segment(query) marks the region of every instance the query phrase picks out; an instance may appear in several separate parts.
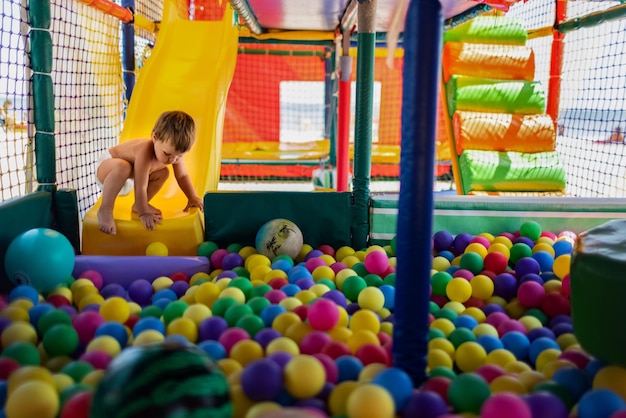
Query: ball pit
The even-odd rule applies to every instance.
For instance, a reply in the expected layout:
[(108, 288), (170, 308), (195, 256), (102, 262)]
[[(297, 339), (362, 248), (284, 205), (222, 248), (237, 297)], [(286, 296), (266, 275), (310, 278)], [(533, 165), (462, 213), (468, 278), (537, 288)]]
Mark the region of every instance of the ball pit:
[[(214, 361), (211, 371), (226, 378), (234, 417), (259, 417), (291, 408), (315, 416), (344, 416), (352, 418), (481, 416), (487, 418), (502, 416), (538, 418), (592, 417), (600, 411), (608, 418), (626, 414), (626, 369), (596, 360), (579, 345), (572, 326), (568, 280), (573, 240), (570, 233), (550, 233), (531, 221), (510, 232), (497, 235), (436, 232), (433, 237), (427, 381), (415, 388), (407, 374), (392, 365), (395, 283), (395, 260), (392, 246), (361, 249), (303, 246), (296, 255), (262, 255), (253, 248), (234, 244), (223, 249), (208, 241), (199, 247), (198, 254), (211, 260), (211, 270), (190, 272), (180, 268), (120, 283), (112, 281), (110, 269), (89, 265), (61, 287), (44, 292), (29, 285), (16, 286), (3, 300), (0, 316), (0, 382), (6, 385), (5, 413), (9, 418), (31, 416), (87, 417), (89, 411), (102, 405), (107, 387), (118, 383), (120, 366), (138, 349), (154, 350), (176, 344), (184, 351), (191, 347)], [(21, 410), (16, 405), (36, 396), (38, 401)]]

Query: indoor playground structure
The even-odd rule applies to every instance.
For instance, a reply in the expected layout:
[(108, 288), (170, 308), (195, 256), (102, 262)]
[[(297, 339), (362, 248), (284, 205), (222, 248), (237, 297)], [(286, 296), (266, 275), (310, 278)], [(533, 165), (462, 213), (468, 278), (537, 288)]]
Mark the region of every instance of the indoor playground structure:
[[(501, 418), (618, 418), (626, 416), (626, 339), (623, 327), (626, 167), (623, 138), (626, 83), (626, 5), (616, 1), (386, 0), (119, 0), (2, 0), (0, 12), (0, 413), (8, 418), (193, 417)], [(171, 175), (151, 203), (162, 211), (163, 222), (148, 232), (132, 209), (134, 194), (115, 199), (116, 235), (101, 233), (96, 215), (102, 199), (95, 177), (97, 159), (114, 144), (149, 136), (160, 113), (175, 109), (189, 113), (197, 124), (196, 141), (183, 160), (205, 208), (183, 211), (188, 201)], [(444, 178), (451, 188), (441, 194), (436, 186)]]

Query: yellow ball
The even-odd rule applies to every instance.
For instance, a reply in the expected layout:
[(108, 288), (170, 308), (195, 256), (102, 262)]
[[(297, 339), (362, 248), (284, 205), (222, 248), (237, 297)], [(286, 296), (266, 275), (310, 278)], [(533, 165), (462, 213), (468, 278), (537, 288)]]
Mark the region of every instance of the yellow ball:
[(197, 303), (202, 304), (210, 308), (211, 308), (220, 295), (221, 290), (215, 283), (209, 282), (205, 282), (194, 288), (198, 289), (194, 292), (194, 299)]
[(508, 363), (505, 367), (505, 371), (509, 373), (518, 374), (524, 371), (530, 371), (533, 369), (526, 363), (520, 360)]
[(469, 283), (472, 291), (472, 296), (484, 301), (488, 299), (493, 296), (494, 288), (494, 284), (492, 279), (485, 275), (477, 274), (472, 279)]
[(285, 332), (285, 337), (289, 338), (298, 344), (300, 344), (303, 338), (314, 330), (308, 322), (299, 322), (293, 324), (289, 326)]
[(304, 289), (306, 290), (301, 290), (299, 291), (294, 295), (296, 299), (301, 300), (302, 304), (306, 305), (313, 300), (317, 298), (317, 295), (312, 291), (308, 289)]
[(596, 374), (593, 380), (592, 385), (593, 389), (608, 389), (614, 391), (624, 399), (626, 399), (626, 368), (614, 365), (610, 365), (600, 369)]
[(549, 348), (542, 351), (537, 357), (535, 361), (535, 369), (538, 371), (543, 372), (544, 367), (549, 363), (553, 361), (558, 359), (559, 355), (562, 353), (560, 349)]
[(380, 321), (377, 315), (372, 311), (368, 309), (360, 309), (353, 314), (351, 318), (349, 323), (349, 327), (353, 332), (357, 332), (361, 330), (367, 330), (372, 332), (375, 334), (380, 331)]
[(518, 374), (517, 378), (525, 387), (527, 392), (530, 392), (537, 384), (542, 382), (546, 380), (545, 376), (541, 373), (534, 370), (524, 371)]
[(37, 344), (38, 337), (37, 336), (37, 332), (33, 326), (28, 322), (19, 321), (19, 322), (10, 323), (2, 332), (0, 339), (3, 347), (7, 347), (16, 342), (26, 342), (33, 345)]
[(541, 371), (547, 379), (552, 379), (555, 372), (563, 368), (576, 368), (575, 364), (570, 361), (563, 359), (558, 359), (551, 361), (547, 362), (543, 367)]
[(86, 296), (95, 294), (99, 294), (99, 292), (92, 282), (86, 279), (78, 279), (80, 280), (84, 280), (90, 283), (86, 284), (73, 288), (72, 289), (73, 297), (76, 302), (80, 302)]
[(510, 257), (510, 247), (503, 243), (499, 242), (495, 242), (490, 245), (490, 246), (488, 250), (488, 253), (494, 252), (498, 252), (502, 254), (506, 257), (508, 261)]
[(335, 273), (333, 269), (326, 265), (322, 265), (324, 266), (319, 266), (314, 269), (312, 273), (311, 273), (314, 281), (316, 282), (324, 278), (331, 279), (329, 280), (334, 280), (335, 276)]
[(484, 348), (478, 343), (471, 341), (463, 342), (457, 349), (455, 359), (457, 367), (464, 372), (472, 372), (485, 364), (487, 354)]
[(101, 350), (107, 352), (111, 357), (115, 357), (120, 353), (122, 349), (119, 342), (113, 337), (108, 335), (102, 335), (96, 337), (88, 344), (86, 348), (86, 352), (90, 352), (96, 350)]
[(271, 266), (272, 262), (267, 256), (261, 254), (255, 253), (257, 254), (251, 254), (244, 262), (244, 266), (250, 273), (255, 268), (260, 265)]
[(29, 315), (28, 310), (20, 306), (14, 305), (13, 304), (6, 307), (0, 311), (0, 317), (8, 319), (12, 322), (19, 322), (17, 321), (25, 322), (29, 322)]
[(439, 330), (443, 332), (446, 336), (446, 337), (450, 335), (455, 329), (456, 328), (453, 322), (446, 318), (438, 318), (431, 322), (430, 327), (430, 328), (434, 328)]
[(488, 354), (486, 358), (486, 364), (494, 364), (499, 366), (504, 369), (507, 365), (509, 363), (516, 361), (516, 358), (513, 353), (505, 349), (500, 348), (493, 350)]
[(51, 372), (46, 368), (39, 366), (23, 366), (12, 372), (9, 377), (7, 383), (7, 392), (9, 395), (15, 391), (18, 387), (27, 382), (32, 381), (40, 381), (53, 386), (55, 385), (55, 381)]
[[(246, 302), (246, 298), (244, 292), (240, 289), (236, 287), (227, 287), (221, 291), (219, 297), (220, 299), (228, 297), (232, 298), (237, 302), (242, 304)], [(224, 279), (220, 280), (221, 281)]]
[(298, 323), (302, 321), (300, 317), (296, 313), (290, 312), (283, 312), (275, 317), (272, 323), (272, 328), (278, 331), (282, 335), (284, 335), (288, 327), (294, 323)]
[(317, 297), (321, 297), (322, 296), (331, 290), (327, 285), (320, 283), (310, 286), (309, 290), (314, 293)]
[(468, 315), (472, 317), (480, 324), (484, 323), (486, 317), (485, 313), (479, 308), (474, 306), (466, 308), (463, 312), (463, 314)]
[(492, 380), (489, 385), (492, 393), (509, 392), (514, 393), (518, 395), (522, 395), (528, 392), (528, 390), (524, 384), (519, 380), (515, 377), (510, 375), (501, 375)]
[(553, 258), (555, 254), (555, 251), (552, 245), (553, 244), (543, 243), (537, 243), (533, 246), (532, 251), (534, 255), (536, 252), (543, 251), (549, 253)]
[(62, 373), (57, 373), (53, 375), (53, 376), (54, 383), (57, 393), (60, 393), (67, 388), (75, 384), (76, 383), (72, 377), (66, 374)]
[(332, 391), (328, 399), (328, 406), (329, 410), (333, 416), (347, 416), (347, 404), (349, 396), (360, 385), (357, 381), (347, 380), (337, 384)]
[(341, 260), (342, 263), (347, 266), (348, 269), (350, 269), (356, 264), (362, 261), (355, 255), (357, 253), (353, 253), (355, 254), (347, 256)]
[(54, 385), (40, 381), (30, 381), (21, 385), (9, 395), (6, 401), (5, 410), (7, 418), (52, 418), (56, 417), (60, 407), (60, 401)]
[(282, 405), (274, 402), (267, 401), (255, 404), (249, 409), (244, 418), (263, 418), (264, 415), (273, 412), (282, 410)]
[(217, 364), (220, 370), (228, 377), (237, 372), (243, 370), (243, 366), (239, 362), (234, 359), (230, 358), (224, 358), (217, 361)]
[(495, 337), (499, 337), (499, 334), (496, 328), (492, 325), (488, 323), (481, 323), (472, 329), (472, 331), (476, 337), (479, 337), (485, 335), (490, 335)]
[(190, 305), (186, 308), (182, 317), (191, 319), (198, 326), (203, 320), (212, 316), (212, 313), (209, 307), (203, 304), (198, 303)]
[(564, 333), (560, 335), (559, 335), (556, 340), (561, 350), (565, 350), (574, 345), (578, 343), (577, 339), (575, 335), (571, 333)]
[(347, 410), (349, 418), (391, 418), (395, 417), (395, 406), (394, 401), (389, 392), (382, 387), (378, 385), (366, 383), (359, 386), (349, 395), (347, 406)]
[(472, 243), (468, 244), (464, 251), (464, 255), (471, 252), (479, 254), (483, 259), (484, 259), (488, 252), (487, 248), (483, 245), (477, 242)]
[(80, 312), (81, 311), (86, 307), (90, 305), (101, 305), (104, 301), (106, 299), (99, 294), (91, 294), (82, 298), (78, 304)]
[(211, 281), (220, 289), (220, 292), (229, 287), (229, 285), (232, 279), (227, 277), (216, 280)]
[(156, 292), (160, 290), (166, 289), (168, 288), (173, 284), (173, 280), (169, 277), (165, 276), (163, 276), (156, 278), (152, 283), (153, 291)]
[(234, 344), (231, 349), (229, 353), (229, 357), (237, 361), (244, 367), (251, 363), (253, 361), (262, 358), (264, 353), (263, 348), (257, 341), (251, 340), (241, 340)]
[(332, 338), (333, 341), (347, 343), (354, 333), (352, 330), (343, 325), (336, 325), (335, 327), (328, 331), (328, 335)]
[(523, 324), (527, 332), (528, 331), (529, 331), (536, 328), (540, 328), (543, 326), (540, 320), (534, 316), (526, 315), (527, 316), (522, 316), (518, 321)]
[(447, 352), (439, 348), (435, 348), (428, 351), (427, 358), (427, 366), (429, 370), (431, 370), (437, 367), (443, 367), (451, 369), (453, 368), (453, 360), (451, 356)]
[(238, 253), (244, 260), (244, 267), (245, 265), (245, 260), (249, 257), (254, 254), (257, 254), (256, 248), (252, 246), (243, 246), (238, 252)]
[(196, 324), (192, 319), (184, 317), (179, 317), (174, 319), (167, 325), (166, 332), (167, 335), (171, 335), (173, 334), (180, 335), (186, 338), (189, 342), (194, 343), (197, 341), (198, 335), (198, 328)]
[(359, 383), (365, 383), (369, 382), (379, 373), (387, 368), (386, 364), (378, 363), (370, 363), (362, 368), (359, 374), (358, 379)]
[(190, 277), (189, 283), (191, 286), (195, 286), (198, 281), (203, 280), (210, 280), (210, 276), (208, 273), (202, 272), (197, 272)]
[(364, 289), (359, 293), (357, 301), (359, 305), (362, 309), (368, 309), (377, 312), (383, 308), (385, 300), (385, 297), (382, 291), (378, 287), (369, 286)]
[(451, 280), (446, 286), (446, 294), (448, 298), (452, 301), (460, 302), (462, 303), (467, 301), (472, 295), (472, 286), (469, 281), (465, 279), (460, 277), (456, 277)]
[(124, 324), (128, 319), (130, 315), (130, 308), (126, 300), (120, 297), (115, 296), (107, 299), (100, 305), (99, 312), (104, 319), (108, 321), (112, 321)]
[[(323, 254), (317, 258), (323, 260), (326, 264), (328, 267), (336, 262), (336, 259), (330, 255), (328, 254)], [(333, 272), (334, 274), (334, 271)]]
[(380, 341), (376, 333), (366, 329), (361, 329), (357, 331), (353, 331), (353, 333), (346, 342), (352, 353), (355, 354), (363, 345), (370, 344), (380, 344)]
[(442, 256), (437, 256), (433, 258), (432, 263), (432, 267), (435, 271), (439, 272), (447, 270), (450, 266), (450, 261), (446, 258)]
[(335, 285), (336, 283), (338, 289), (341, 290), (343, 285), (343, 284), (347, 278), (353, 276), (357, 276), (356, 272), (350, 268), (340, 270), (336, 275), (335, 278)]
[(568, 254), (564, 254), (555, 258), (553, 265), (553, 272), (558, 278), (562, 279), (570, 273), (571, 256)]
[(293, 356), (300, 354), (300, 349), (297, 343), (291, 339), (286, 337), (279, 337), (274, 339), (267, 345), (265, 350), (267, 355), (269, 355), (278, 352), (285, 352), (290, 354)]
[[(298, 399), (312, 398), (321, 392), (324, 386), (326, 379), (326, 371), (322, 364), (317, 358), (307, 355), (299, 355), (294, 357), (285, 365), (284, 372), (284, 387), (290, 395)], [(306, 379), (301, 378), (306, 375)]]
[(466, 309), (466, 308), (463, 304), (463, 303), (456, 301), (449, 301), (444, 304), (443, 308), (445, 308), (449, 309), (453, 311), (459, 315), (463, 313)]
[(291, 312), (296, 308), (303, 305), (303, 302), (299, 299), (294, 296), (295, 297), (289, 297), (285, 298), (279, 302), (279, 305), (286, 309), (287, 311)]
[[(265, 274), (262, 279), (264, 283), (268, 283), (273, 279), (278, 278), (282, 278), (286, 279), (288, 274), (284, 271), (279, 269), (271, 269), (270, 271)], [(255, 279), (257, 278), (255, 275)]]
[(132, 345), (135, 346), (145, 346), (151, 344), (158, 343), (162, 342), (165, 338), (165, 336), (157, 330), (148, 329), (139, 333), (134, 339)]
[(434, 349), (439, 349), (445, 351), (449, 355), (451, 359), (455, 359), (456, 350), (453, 343), (449, 340), (444, 338), (434, 338), (429, 341), (428, 346), (429, 350)]
[(345, 257), (353, 255), (356, 251), (351, 247), (347, 246), (343, 246), (339, 248), (338, 248), (335, 253), (335, 259), (339, 261), (342, 261)]
[(491, 242), (490, 248), (492, 248), (494, 244), (499, 243), (503, 244), (504, 245), (509, 249), (511, 248), (513, 244), (511, 240), (507, 237), (503, 235), (501, 235), (494, 237), (494, 238)]
[(383, 254), (387, 254), (386, 253), (383, 247), (379, 245), (372, 245), (365, 249), (365, 255), (366, 255), (374, 251), (382, 252)]
[(88, 373), (82, 378), (81, 383), (86, 384), (94, 388), (97, 386), (100, 380), (103, 376), (105, 372), (105, 370), (101, 369), (97, 369)]
[(295, 261), (299, 262), (304, 261), (305, 258), (307, 254), (313, 250), (313, 247), (309, 244), (304, 243), (298, 255), (297, 256)]
[(161, 242), (152, 242), (146, 247), (146, 251), (145, 252), (146, 256), (167, 256), (169, 253), (168, 247), (163, 243)]

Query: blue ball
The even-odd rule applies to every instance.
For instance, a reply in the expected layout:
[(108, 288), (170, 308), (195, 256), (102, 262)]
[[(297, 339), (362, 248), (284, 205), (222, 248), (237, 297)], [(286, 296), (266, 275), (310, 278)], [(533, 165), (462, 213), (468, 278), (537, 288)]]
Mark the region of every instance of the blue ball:
[(485, 350), (488, 353), (496, 349), (504, 348), (504, 346), (500, 339), (495, 336), (491, 335), (482, 335), (476, 339), (476, 342), (482, 346)]
[(577, 368), (562, 368), (553, 373), (552, 380), (569, 390), (572, 398), (576, 403), (592, 386), (592, 381), (584, 371)]
[(553, 268), (554, 258), (551, 254), (546, 251), (536, 251), (532, 256), (533, 259), (538, 262), (541, 272), (550, 272)]
[(117, 340), (122, 348), (126, 347), (128, 340), (128, 334), (124, 325), (118, 322), (112, 321), (107, 321), (99, 326), (96, 330), (95, 337), (106, 335), (112, 337)]
[(503, 344), (505, 349), (506, 349), (515, 355), (516, 359), (522, 361), (528, 359), (529, 352), (530, 342), (526, 335), (518, 331), (511, 331), (500, 337)]
[(340, 383), (344, 381), (349, 380), (358, 381), (358, 377), (360, 373), (364, 366), (361, 360), (356, 357), (348, 355), (344, 355), (335, 359), (338, 371), (338, 378), (337, 383)]
[(146, 317), (138, 320), (133, 328), (133, 337), (135, 337), (145, 330), (155, 330), (159, 332), (164, 335), (166, 330), (164, 323), (160, 319), (153, 317)]
[(571, 242), (567, 240), (558, 240), (552, 245), (554, 252), (555, 250), (555, 254), (554, 256), (555, 258), (561, 255), (567, 254), (571, 254), (572, 250), (573, 250), (573, 246)]
[[(281, 287), (280, 290), (284, 292), (288, 297), (292, 297), (293, 296), (302, 290), (302, 288), (294, 283), (290, 283)], [(303, 279), (298, 279), (301, 280)]]
[(206, 352), (213, 361), (218, 361), (227, 357), (227, 352), (223, 345), (217, 341), (213, 340), (205, 340), (197, 344), (199, 348)]
[(262, 309), (260, 316), (264, 323), (266, 327), (271, 327), (274, 320), (280, 313), (286, 312), (286, 308), (280, 305), (271, 305)]
[(383, 293), (384, 297), (384, 302), (383, 307), (389, 309), (389, 310), (393, 310), (395, 306), (395, 287), (390, 285), (384, 284), (379, 287), (379, 290)]
[(585, 393), (580, 399), (578, 405), (578, 418), (609, 418), (613, 413), (622, 409), (626, 408), (626, 404), (620, 396), (614, 392), (606, 389), (597, 389)]
[(47, 303), (42, 303), (35, 305), (28, 310), (30, 324), (37, 328), (38, 322), (42, 315), (50, 311), (56, 310), (53, 304)]
[(152, 299), (153, 302), (163, 298), (167, 299), (170, 301), (174, 301), (178, 300), (176, 293), (172, 290), (168, 288), (164, 288), (166, 289), (161, 289), (157, 291), (153, 294)]
[(413, 393), (413, 384), (409, 375), (404, 371), (398, 368), (391, 367), (381, 371), (375, 375), (371, 382), (384, 388), (390, 393), (394, 401), (396, 412), (399, 412), (403, 410), (407, 404)]
[(536, 360), (540, 353), (547, 349), (555, 348), (556, 349), (560, 349), (558, 343), (554, 340), (550, 338), (546, 337), (539, 337), (532, 341), (529, 348), (529, 357), (533, 365), (536, 361)]
[(478, 321), (473, 317), (469, 315), (465, 314), (461, 314), (454, 319), (453, 322), (456, 328), (466, 328), (470, 330), (472, 330), (478, 325)]
[(33, 286), (27, 285), (19, 285), (12, 289), (9, 294), (8, 299), (9, 302), (12, 302), (18, 299), (26, 299), (30, 301), (35, 305), (39, 302), (39, 294), (37, 290)]
[(46, 293), (65, 283), (72, 273), (75, 263), (75, 250), (67, 238), (57, 231), (46, 228), (35, 228), (22, 233), (12, 240), (5, 254), (5, 270), (10, 281), (17, 285), (31, 285), (40, 292)]

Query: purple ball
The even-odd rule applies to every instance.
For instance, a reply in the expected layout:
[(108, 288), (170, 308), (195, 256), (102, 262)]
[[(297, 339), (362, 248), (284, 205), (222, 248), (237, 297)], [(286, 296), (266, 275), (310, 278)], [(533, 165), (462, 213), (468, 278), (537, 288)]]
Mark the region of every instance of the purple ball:
[(446, 231), (437, 231), (433, 236), (433, 246), (434, 250), (438, 251), (442, 251), (447, 250), (453, 245), (454, 238), (450, 232)]
[(540, 328), (534, 328), (529, 331), (528, 330), (527, 336), (530, 342), (533, 342), (535, 339), (544, 337), (547, 338), (554, 340), (556, 339), (556, 337), (553, 332), (553, 331), (548, 328), (542, 327), (538, 327)]
[(222, 260), (222, 269), (227, 270), (231, 270), (237, 267), (243, 266), (244, 262), (243, 257), (239, 254), (235, 252), (231, 252), (224, 256)]
[(190, 286), (188, 285), (190, 284), (185, 281), (176, 281), (170, 286), (170, 290), (174, 291), (174, 292), (178, 298), (181, 298), (186, 293)]
[(228, 327), (228, 323), (224, 318), (216, 316), (212, 316), (203, 320), (198, 327), (198, 335), (199, 341), (210, 340), (218, 340), (221, 335)]
[(237, 277), (237, 273), (231, 270), (224, 270), (218, 274), (216, 278), (217, 279), (216, 281), (224, 278), (228, 278), (232, 279)]
[(241, 377), (241, 386), (244, 393), (251, 399), (255, 401), (268, 401), (272, 400), (279, 395), (283, 385), (283, 373), (282, 368), (278, 364), (271, 360), (265, 359), (259, 359), (248, 364), (243, 370)]
[(329, 299), (333, 301), (339, 306), (346, 308), (347, 304), (347, 301), (345, 296), (341, 291), (334, 289), (327, 292), (322, 295), (322, 298)]
[(455, 254), (458, 255), (462, 254), (473, 238), (472, 234), (466, 233), (461, 233), (456, 235), (453, 241), (452, 247)]
[(153, 294), (153, 289), (151, 284), (149, 281), (142, 279), (138, 279), (131, 283), (128, 289), (128, 294), (131, 300), (141, 306), (147, 305), (150, 301)]
[(331, 263), (330, 267), (336, 275), (339, 271), (340, 271), (347, 268), (347, 267), (344, 263), (340, 262), (336, 262), (332, 264)]
[(488, 316), (492, 313), (497, 312), (505, 313), (505, 309), (501, 306), (495, 303), (491, 303), (486, 305), (482, 309), (486, 316)]
[(534, 243), (532, 239), (528, 238), (529, 237), (519, 236), (521, 237), (517, 237), (513, 240), (513, 244), (521, 243), (525, 244), (531, 248), (535, 247), (534, 246)]
[(296, 402), (295, 406), (299, 408), (303, 408), (311, 410), (317, 410), (322, 412), (326, 412), (326, 406), (324, 401), (320, 399), (316, 398), (309, 398), (305, 399), (301, 399)]
[(551, 328), (556, 338), (563, 334), (569, 333), (573, 333), (573, 326), (571, 323), (561, 322), (562, 323), (558, 323), (552, 327)]
[(508, 273), (500, 273), (495, 277), (493, 281), (494, 285), (494, 294), (503, 298), (508, 301), (509, 301), (516, 296), (517, 284), (517, 279), (512, 274)]
[(546, 391), (540, 391), (523, 396), (523, 399), (529, 407), (533, 418), (567, 418), (569, 415), (565, 404), (556, 396)]
[(360, 306), (358, 303), (354, 302), (347, 305), (346, 310), (349, 315), (351, 315), (360, 310)]
[(267, 356), (266, 358), (276, 363), (281, 369), (285, 367), (286, 365), (293, 357), (291, 354), (283, 351), (277, 351)]
[(529, 273), (522, 276), (517, 275), (519, 276), (517, 277), (521, 277), (518, 282), (518, 286), (528, 281), (533, 281), (543, 286), (544, 282), (543, 278), (539, 275), (534, 273)]
[(522, 277), (528, 274), (536, 274), (538, 275), (541, 271), (540, 264), (534, 258), (530, 257), (524, 257), (517, 261), (514, 267), (515, 272), (517, 277)]
[(269, 343), (273, 340), (282, 336), (279, 331), (272, 328), (264, 328), (259, 331), (255, 334), (254, 339), (257, 342), (265, 349)]
[(82, 308), (81, 312), (91, 311), (95, 312), (99, 312), (100, 310), (100, 305), (95, 303), (94, 304), (90, 304)]
[(322, 251), (313, 249), (315, 250), (313, 250), (309, 251), (305, 256), (305, 261), (307, 261), (312, 258), (320, 257), (321, 256), (325, 254)]
[(550, 328), (551, 328), (557, 325), (557, 324), (565, 322), (566, 323), (572, 324), (572, 321), (571, 316), (564, 314), (559, 314), (550, 319), (549, 324)]
[(73, 316), (77, 314), (77, 310), (74, 306), (68, 305), (62, 305), (57, 308), (57, 309), (61, 310), (67, 313), (71, 316)]
[(307, 278), (302, 278), (297, 280), (294, 284), (298, 286), (299, 288), (303, 290), (311, 288), (315, 284), (314, 280)]
[(120, 297), (126, 299), (127, 297), (127, 292), (125, 288), (121, 284), (115, 283), (109, 283), (102, 288), (100, 292), (101, 296), (106, 299), (113, 297)]
[(415, 390), (411, 396), (403, 411), (403, 416), (417, 418), (435, 418), (447, 414), (448, 411), (446, 403), (439, 394), (433, 391), (419, 391)]

